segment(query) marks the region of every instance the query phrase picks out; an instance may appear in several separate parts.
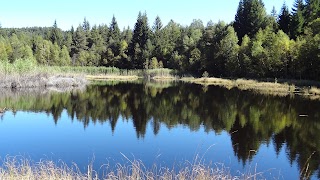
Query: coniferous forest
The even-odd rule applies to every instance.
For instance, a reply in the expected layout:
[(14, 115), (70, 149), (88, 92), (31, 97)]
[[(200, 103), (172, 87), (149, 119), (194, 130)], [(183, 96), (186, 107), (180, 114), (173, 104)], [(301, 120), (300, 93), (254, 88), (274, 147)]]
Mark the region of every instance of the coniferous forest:
[(153, 23), (149, 25), (149, 20), (146, 13), (139, 12), (135, 25), (132, 30), (129, 26), (121, 30), (114, 15), (110, 24), (92, 25), (85, 17), (82, 24), (67, 31), (61, 30), (55, 20), (52, 27), (4, 28), (0, 28), (0, 61), (13, 63), (18, 59), (36, 61), (38, 65), (51, 66), (97, 66), (115, 67), (123, 69), (151, 69), (164, 67), (177, 70), (181, 72), (200, 76), (206, 71), (210, 76), (221, 77), (271, 78), (305, 79), (320, 80), (320, 0), (296, 0), (291, 10), (285, 3), (279, 12), (274, 9), (270, 13), (266, 11), (262, 0), (240, 0), (234, 21), (229, 24), (221, 21), (217, 23), (209, 22), (205, 25), (201, 20), (195, 20), (188, 26), (183, 26), (173, 20), (164, 26), (160, 17), (156, 17)]

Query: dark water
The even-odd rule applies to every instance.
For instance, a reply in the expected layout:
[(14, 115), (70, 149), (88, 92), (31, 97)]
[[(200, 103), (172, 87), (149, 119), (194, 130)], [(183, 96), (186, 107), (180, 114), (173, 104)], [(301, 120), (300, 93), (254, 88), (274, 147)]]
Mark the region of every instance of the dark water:
[(2, 160), (7, 155), (21, 155), (36, 161), (47, 159), (57, 162), (63, 161), (68, 164), (77, 163), (80, 169), (85, 171), (86, 166), (93, 161), (95, 169), (99, 170), (102, 164), (113, 166), (117, 163), (128, 164), (128, 160), (139, 159), (149, 168), (154, 164), (169, 167), (178, 167), (183, 165), (188, 161), (192, 163), (199, 162), (217, 167), (228, 167), (232, 175), (238, 176), (242, 173), (249, 173), (262, 172), (264, 177), (268, 179), (299, 179), (301, 174), (309, 176), (313, 179), (320, 178), (320, 102), (295, 97), (279, 97), (260, 95), (255, 93), (239, 91), (235, 89), (227, 90), (216, 86), (203, 87), (199, 85), (172, 83), (157, 84), (153, 83), (102, 83), (88, 86), (85, 91), (76, 91), (60, 93), (54, 92), (5, 92), (0, 97), (0, 107), (6, 107), (12, 109), (1, 115), (0, 128), (0, 155)]

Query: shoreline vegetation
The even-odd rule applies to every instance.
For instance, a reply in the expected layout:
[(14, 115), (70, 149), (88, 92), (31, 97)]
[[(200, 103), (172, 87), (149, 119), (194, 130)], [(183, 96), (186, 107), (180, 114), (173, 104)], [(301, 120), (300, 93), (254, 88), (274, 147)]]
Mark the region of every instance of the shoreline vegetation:
[(247, 90), (256, 92), (261, 94), (281, 96), (296, 95), (306, 97), (312, 99), (320, 99), (320, 89), (319, 87), (320, 83), (315, 81), (301, 80), (281, 80), (283, 79), (277, 80), (277, 79), (272, 82), (268, 79), (259, 81), (250, 79), (231, 79), (217, 78), (211, 77), (209, 78), (181, 78), (181, 81), (198, 84), (205, 86), (214, 85), (223, 87), (229, 89), (236, 88), (243, 91)]
[(142, 70), (126, 70), (113, 67), (82, 67), (60, 66), (39, 66), (31, 59), (25, 60), (18, 60), (14, 63), (0, 63), (0, 88), (11, 89), (40, 88), (66, 89), (75, 88), (83, 88), (92, 81), (96, 80), (111, 81), (135, 81), (139, 79), (144, 79), (148, 81), (181, 81), (187, 83), (191, 83), (203, 85), (205, 87), (211, 85), (220, 86), (228, 89), (237, 88), (240, 90), (247, 90), (256, 92), (261, 94), (281, 96), (296, 95), (302, 96), (311, 99), (320, 99), (320, 82), (315, 81), (303, 80), (268, 79), (262, 79), (260, 80), (220, 78), (204, 76), (200, 78), (186, 77), (177, 71), (165, 68)]
[(190, 162), (186, 162), (182, 167), (174, 167), (170, 168), (166, 167), (160, 167), (153, 165), (151, 169), (148, 169), (141, 160), (130, 160), (126, 157), (129, 163), (121, 164), (116, 164), (113, 168), (108, 164), (101, 166), (99, 170), (93, 169), (93, 161), (85, 168), (85, 173), (82, 169), (85, 167), (79, 167), (74, 163), (70, 165), (60, 161), (58, 163), (48, 160), (42, 160), (38, 162), (34, 162), (25, 158), (13, 157), (7, 157), (3, 161), (0, 167), (0, 179), (38, 179), (49, 180), (53, 179), (74, 180), (72, 179), (91, 180), (108, 179), (112, 180), (125, 179), (189, 179), (201, 180), (206, 179), (226, 179), (224, 180), (233, 179), (263, 179), (263, 173), (255, 173), (248, 172), (244, 174), (239, 173), (239, 176), (232, 176), (230, 173), (230, 169), (221, 164), (216, 164), (209, 166), (199, 163), (191, 164)]

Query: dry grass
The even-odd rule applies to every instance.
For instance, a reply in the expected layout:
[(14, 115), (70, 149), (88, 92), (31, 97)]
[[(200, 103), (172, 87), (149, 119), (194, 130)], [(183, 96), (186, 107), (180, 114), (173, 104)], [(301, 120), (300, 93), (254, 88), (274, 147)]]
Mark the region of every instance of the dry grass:
[(150, 169), (146, 168), (141, 161), (135, 160), (132, 161), (128, 159), (129, 163), (128, 165), (117, 164), (114, 171), (108, 165), (100, 167), (102, 171), (106, 172), (99, 175), (97, 171), (93, 170), (92, 164), (88, 165), (85, 173), (81, 172), (76, 164), (69, 166), (59, 161), (60, 166), (51, 161), (42, 161), (34, 163), (22, 157), (7, 157), (0, 168), (0, 179), (5, 180), (22, 180), (26, 179), (31, 180), (37, 179), (46, 180), (72, 180), (76, 179), (81, 180), (107, 179), (114, 180), (135, 180), (139, 179), (158, 180), (184, 180), (188, 179), (201, 180), (213, 180), (220, 179), (218, 180), (241, 179), (263, 179), (262, 173), (249, 174), (237, 176), (231, 176), (229, 170), (222, 165), (217, 164), (213, 167), (197, 164), (186, 163), (183, 167), (177, 169), (173, 168), (160, 167), (154, 166)]
[(282, 96), (285, 96), (291, 93), (294, 93), (295, 87), (294, 85), (290, 85), (286, 83), (268, 82), (260, 82), (255, 80), (239, 79), (233, 80), (229, 79), (215, 78), (200, 78), (196, 79), (192, 78), (183, 78), (180, 80), (187, 82), (195, 83), (205, 85), (215, 85), (225, 87), (229, 89), (233, 88), (237, 88), (241, 90), (250, 90), (258, 92), (264, 94), (270, 94)]
[(86, 174), (81, 173), (78, 167), (74, 164), (71, 168), (65, 164), (58, 166), (52, 161), (41, 161), (33, 164), (28, 160), (24, 158), (14, 157), (7, 157), (3, 163), (0, 169), (0, 179), (5, 180), (43, 180), (56, 180), (60, 179), (63, 180), (84, 179), (82, 180), (89, 179), (93, 179), (90, 173)]
[(120, 81), (124, 80), (126, 81), (133, 80), (137, 80), (138, 78), (138, 76), (134, 75), (129, 76), (123, 75), (88, 75), (87, 74), (86, 79), (91, 80), (122, 80)]
[(30, 74), (20, 75), (14, 74), (0, 77), (0, 88), (33, 88), (38, 87), (36, 88), (42, 87), (40, 88), (47, 87), (55, 87), (59, 88), (70, 87), (80, 87), (84, 86), (88, 83), (84, 77), (79, 75), (73, 76), (75, 75), (49, 75), (45, 73), (40, 73), (36, 74)]
[(158, 81), (172, 80), (176, 80), (179, 78), (172, 76), (155, 76), (150, 79)]

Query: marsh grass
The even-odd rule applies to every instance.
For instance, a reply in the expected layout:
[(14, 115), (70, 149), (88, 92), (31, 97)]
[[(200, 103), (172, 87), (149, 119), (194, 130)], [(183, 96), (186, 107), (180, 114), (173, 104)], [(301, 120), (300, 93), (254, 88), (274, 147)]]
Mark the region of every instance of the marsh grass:
[[(215, 164), (211, 166), (208, 166), (201, 163), (193, 163), (187, 162), (179, 167), (171, 168), (153, 165), (149, 170), (140, 160), (131, 160), (124, 155), (123, 155), (128, 162), (128, 163), (124, 165), (119, 163), (113, 168), (108, 165), (104, 165), (97, 171), (93, 169), (93, 162), (89, 164), (84, 172), (74, 163), (70, 165), (60, 161), (58, 163), (48, 160), (42, 160), (39, 162), (34, 162), (20, 156), (12, 157), (7, 157), (4, 159), (0, 168), (0, 179), (5, 180), (22, 180), (26, 179), (31, 180), (37, 179), (46, 180), (91, 180), (105, 179), (116, 180), (135, 180), (139, 179), (158, 180), (184, 180), (188, 179), (201, 180), (213, 180), (217, 179), (221, 180), (238, 179), (263, 179), (262, 173), (253, 173), (241, 174), (238, 176), (231, 176), (229, 169), (220, 164)], [(103, 171), (102, 175), (99, 171)]]
[[(194, 83), (204, 85), (214, 85), (224, 87), (229, 89), (233, 88), (237, 88), (241, 90), (248, 90), (257, 92), (263, 94), (275, 95), (280, 96), (288, 96), (286, 95), (297, 93), (296, 91), (297, 89), (296, 85), (287, 83), (269, 82), (261, 82), (256, 80), (238, 79), (228, 79), (209, 77), (211, 78), (197, 78), (199, 79), (191, 78), (182, 78), (182, 81)], [(319, 89), (314, 87), (312, 91), (315, 93)]]
[(142, 70), (133, 70), (121, 69), (114, 67), (99, 67), (77, 66), (38, 66), (34, 59), (17, 59), (14, 63), (10, 63), (7, 61), (0, 61), (0, 79), (3, 83), (5, 80), (9, 82), (15, 81), (19, 81), (22, 79), (26, 79), (28, 80), (39, 77), (58, 76), (63, 76), (67, 77), (70, 76), (74, 77), (77, 76), (83, 77), (87, 76), (89, 80), (98, 79), (103, 79), (107, 80), (112, 79), (129, 79), (144, 78), (157, 79), (162, 78), (171, 79), (176, 76), (177, 76), (178, 72), (170, 69), (165, 68)]

